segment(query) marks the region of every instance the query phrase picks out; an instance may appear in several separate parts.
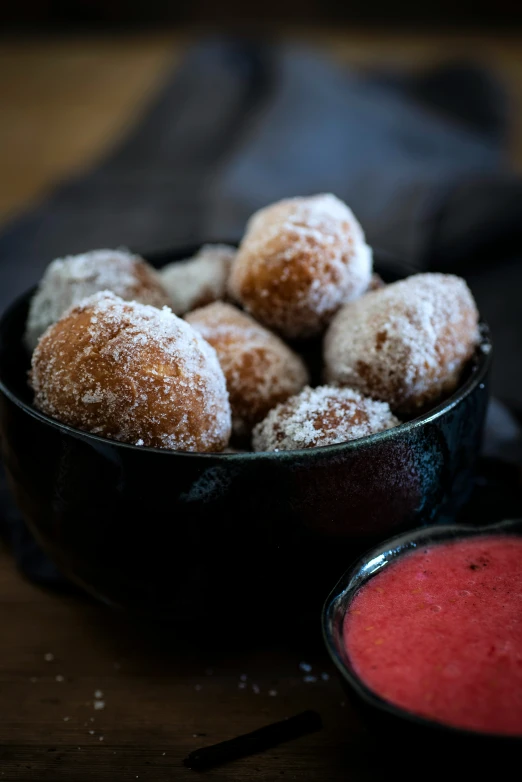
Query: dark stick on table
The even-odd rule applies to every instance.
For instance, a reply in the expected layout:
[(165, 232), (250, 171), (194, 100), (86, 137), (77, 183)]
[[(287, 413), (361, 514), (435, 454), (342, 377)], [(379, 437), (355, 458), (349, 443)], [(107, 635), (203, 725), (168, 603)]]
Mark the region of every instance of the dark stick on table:
[(194, 770), (204, 770), (244, 757), (261, 752), (282, 743), (322, 729), (322, 722), (319, 714), (313, 710), (308, 710), (293, 717), (261, 728), (257, 730), (220, 743), (191, 752), (187, 758), (183, 761), (184, 765)]

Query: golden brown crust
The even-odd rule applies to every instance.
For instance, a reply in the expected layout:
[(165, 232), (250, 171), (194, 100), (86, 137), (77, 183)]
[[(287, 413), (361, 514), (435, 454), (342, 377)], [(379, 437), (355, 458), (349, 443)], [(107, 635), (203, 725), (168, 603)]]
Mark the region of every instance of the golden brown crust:
[(69, 425), (103, 436), (138, 445), (192, 451), (218, 451), (227, 445), (230, 432), (230, 410), (224, 377), (213, 349), (187, 324), (175, 316), (170, 311), (123, 300), (107, 292), (90, 297), (72, 309), (45, 333), (33, 354), (31, 381), (35, 394), (35, 404), (40, 410)]
[(308, 375), (304, 362), (284, 342), (259, 324), (252, 318), (231, 305), (219, 302), (187, 314), (186, 319), (215, 349), (227, 381), (232, 414), (234, 432), (239, 435), (248, 434), (256, 423), (264, 418), (272, 407), (296, 393), (307, 383)]
[(367, 289), (371, 274), (371, 249), (365, 244), (362, 229), (348, 207), (332, 195), (321, 195), (313, 197), (289, 199), (279, 202), (259, 211), (251, 219), (233, 265), (229, 285), (232, 297), (243, 304), (260, 322), (288, 337), (306, 337), (320, 332), (343, 303), (359, 296)]
[(373, 400), (352, 389), (329, 386), (323, 386), (313, 389), (308, 387), (270, 411), (266, 418), (254, 428), (253, 443), (255, 451), (272, 451), (311, 448), (334, 444), (360, 438), (397, 426), (401, 422), (393, 416), (387, 403)]
[(478, 312), (471, 293), (463, 280), (452, 275), (434, 274), (419, 274), (370, 293), (344, 306), (334, 318), (325, 337), (326, 376), (329, 381), (356, 388), (368, 395), (388, 402), (394, 411), (410, 413), (435, 402), (442, 394), (451, 392), (458, 384), (463, 368), (472, 355), (479, 341)]
[(146, 262), (138, 257), (133, 265), (134, 273), (136, 277), (136, 284), (130, 287), (123, 299), (129, 301), (135, 301), (160, 308), (169, 305), (169, 297), (156, 271)]

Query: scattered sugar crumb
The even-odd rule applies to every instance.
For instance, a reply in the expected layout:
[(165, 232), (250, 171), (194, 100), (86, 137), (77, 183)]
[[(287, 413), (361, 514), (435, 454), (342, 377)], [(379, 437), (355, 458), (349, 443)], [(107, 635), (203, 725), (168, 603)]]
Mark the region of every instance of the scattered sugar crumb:
[(99, 741), (103, 741), (104, 740), (104, 736), (99, 736)]
[(87, 732), (91, 735), (94, 735), (95, 733), (95, 731), (94, 730), (90, 730)]
[(97, 710), (101, 710), (105, 708), (105, 701), (101, 700), (96, 700), (94, 703), (94, 709)]
[(313, 683), (317, 682), (317, 676), (311, 675), (307, 675), (303, 677), (303, 681), (306, 683)]
[(241, 689), (245, 689), (246, 687), (246, 683), (242, 681), (241, 680), (238, 684), (238, 688)]
[(63, 682), (64, 680), (64, 676), (59, 674), (57, 676), (56, 674), (55, 680), (58, 682)]
[(242, 682), (246, 682), (248, 677), (247, 676), (246, 674), (242, 674), (240, 675), (240, 679)]
[(300, 662), (299, 665), (299, 669), (304, 672), (309, 673), (312, 669), (312, 665), (305, 662)]
[(47, 662), (52, 662), (54, 659), (54, 654), (49, 652), (44, 655), (44, 660)]
[(98, 699), (103, 698), (103, 692), (99, 689), (94, 692), (94, 698)]
[(328, 673), (324, 672), (322, 673), (321, 674), (321, 679), (324, 681), (328, 681), (330, 677)]
[(252, 685), (252, 689), (255, 694), (259, 694), (260, 693), (260, 689), (258, 685), (254, 683)]
[(272, 689), (268, 691), (268, 695), (272, 697), (274, 697), (278, 694), (276, 689)]
[(71, 719), (70, 718), (69, 716), (65, 716), (64, 718), (63, 716), (63, 721), (66, 722), (67, 722)]

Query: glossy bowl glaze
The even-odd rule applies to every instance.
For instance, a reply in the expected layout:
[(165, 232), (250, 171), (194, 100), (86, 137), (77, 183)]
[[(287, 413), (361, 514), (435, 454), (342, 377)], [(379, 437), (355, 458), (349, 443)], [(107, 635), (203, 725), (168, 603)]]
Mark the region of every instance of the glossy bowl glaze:
[[(23, 517), (47, 554), (70, 579), (111, 604), (166, 617), (185, 615), (199, 619), (216, 613), (226, 616), (284, 613), (281, 597), (299, 583), (304, 591), (302, 604), (311, 615), (320, 608), (322, 598), (342, 571), (347, 557), (398, 531), (430, 523), (436, 518), (451, 522), (468, 497), (482, 434), (488, 397), (487, 385), (491, 355), (487, 331), (459, 389), (434, 409), (394, 429), (355, 441), (311, 450), (273, 453), (197, 454), (155, 450), (112, 441), (62, 425), (33, 408), (27, 380), (29, 361), (22, 339), (31, 291), (12, 304), (0, 322), (0, 424), (2, 455), (12, 492)], [(377, 258), (377, 269), (388, 282), (405, 276), (405, 272)], [(162, 263), (186, 256), (196, 248), (161, 257)]]
[(406, 553), (419, 547), (497, 533), (522, 537), (522, 520), (509, 520), (488, 526), (434, 525), (403, 533), (386, 541), (368, 552), (348, 569), (333, 589), (323, 606), (322, 621), (323, 637), (327, 650), (339, 673), (350, 701), (361, 711), (378, 743), (391, 747), (409, 742), (434, 756), (433, 751), (441, 752), (446, 749), (465, 753), (476, 752), (480, 747), (480, 760), (491, 757), (500, 762), (499, 753), (520, 753), (522, 749), (522, 738), (492, 734), (455, 727), (420, 716), (385, 700), (370, 689), (355, 671), (343, 640), (343, 625), (346, 614), (355, 595), (372, 577)]

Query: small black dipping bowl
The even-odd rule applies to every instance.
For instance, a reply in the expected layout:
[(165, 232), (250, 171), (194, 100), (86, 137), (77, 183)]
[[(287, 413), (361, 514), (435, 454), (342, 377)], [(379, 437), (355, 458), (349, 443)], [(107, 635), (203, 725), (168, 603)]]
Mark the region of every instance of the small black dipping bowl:
[[(346, 613), (356, 593), (377, 573), (405, 553), (416, 548), (476, 536), (485, 536), (498, 533), (516, 536), (522, 536), (522, 520), (510, 520), (488, 526), (434, 525), (404, 533), (388, 540), (368, 552), (347, 570), (333, 589), (323, 606), (322, 621), (323, 637), (329, 654), (337, 668), (349, 700), (362, 714), (374, 739), (384, 751), (409, 746), (411, 751), (423, 753), (431, 771), (438, 760), (446, 767), (445, 772), (452, 779), (449, 761), (457, 757), (465, 761), (468, 771), (491, 760), (499, 769), (505, 759), (521, 755), (522, 749), (522, 738), (482, 732), (453, 727), (412, 713), (383, 699), (369, 688), (354, 670), (343, 640), (343, 624)], [(419, 768), (415, 771), (419, 779)]]
[[(475, 464), (480, 446), (488, 397), (487, 383), (491, 357), (487, 329), (457, 391), (427, 413), (394, 429), (353, 441), (317, 449), (274, 453), (201, 454), (158, 450), (119, 443), (66, 426), (34, 409), (26, 377), (30, 362), (22, 340), (31, 290), (13, 303), (0, 321), (0, 425), (2, 456), (14, 498), (23, 516), (41, 546), (67, 577), (107, 603), (166, 618), (188, 617), (199, 621), (214, 616), (237, 623), (254, 614), (257, 620), (286, 616), (283, 598), (299, 585), (305, 614), (312, 617), (348, 559), (391, 534), (440, 519), (452, 522), (471, 491)], [(377, 257), (376, 268), (388, 282), (409, 273)], [(161, 264), (190, 256), (197, 247), (162, 255)]]

